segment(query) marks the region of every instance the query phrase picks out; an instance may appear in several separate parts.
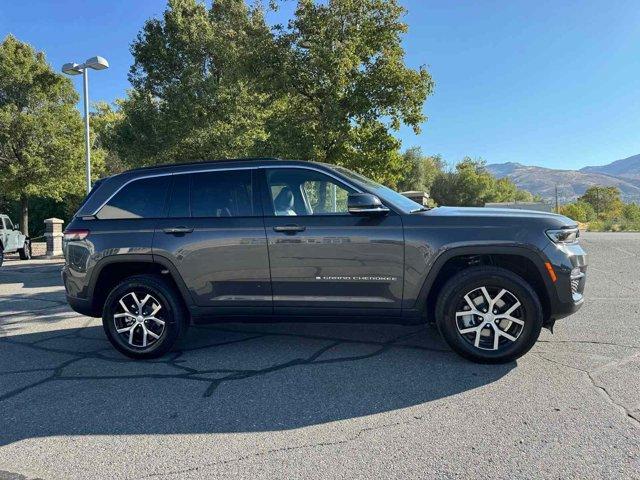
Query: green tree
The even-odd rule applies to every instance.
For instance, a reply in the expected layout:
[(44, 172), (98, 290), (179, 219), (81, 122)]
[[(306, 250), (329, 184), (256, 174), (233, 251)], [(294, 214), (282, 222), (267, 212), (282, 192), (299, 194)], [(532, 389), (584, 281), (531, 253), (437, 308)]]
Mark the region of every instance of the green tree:
[(424, 191), (429, 192), (435, 178), (442, 172), (444, 164), (440, 156), (425, 156), (419, 147), (412, 147), (403, 153), (402, 157), (403, 167), (403, 175), (399, 182), (397, 187), (399, 191)]
[(625, 219), (635, 223), (640, 224), (640, 205), (633, 203), (625, 204), (623, 208), (623, 216)]
[(243, 0), (215, 0), (209, 9), (197, 0), (170, 0), (162, 18), (147, 21), (132, 46), (135, 62), (129, 74), (133, 89), (122, 105), (123, 119), (117, 128), (118, 155), (126, 162), (133, 165), (194, 159), (213, 159), (227, 156), (266, 155), (319, 160), (345, 165), (394, 186), (402, 176), (403, 162), (399, 151), (400, 141), (391, 134), (403, 124), (410, 125), (417, 133), (425, 117), (421, 109), (434, 84), (425, 68), (414, 70), (405, 66), (401, 38), (408, 28), (401, 20), (404, 11), (395, 0), (332, 0), (322, 3), (305, 0), (298, 1), (295, 16), (288, 25), (267, 26), (260, 3), (249, 8)]
[(90, 123), (93, 136), (93, 147), (102, 154), (103, 161), (105, 174), (110, 175), (122, 172), (128, 167), (118, 154), (118, 130), (121, 126), (124, 119), (124, 116), (121, 109), (122, 101), (118, 99), (113, 105), (103, 102), (96, 102), (93, 106), (93, 110), (90, 114)]
[(582, 196), (577, 200), (584, 202), (589, 203), (594, 209), (598, 218), (614, 218), (619, 217), (622, 213), (623, 204), (620, 198), (620, 192), (618, 188), (613, 186), (606, 187), (597, 185), (588, 188)]
[(410, 126), (417, 134), (426, 118), (422, 111), (423, 104), (433, 89), (433, 82), (426, 68), (412, 69), (405, 65), (401, 40), (408, 27), (401, 19), (405, 12), (396, 0), (330, 0), (323, 2), (300, 0), (293, 20), (276, 35), (278, 59), (276, 88), (285, 94), (280, 117), (269, 123), (269, 151), (287, 156), (314, 159), (347, 166), (393, 186), (402, 178), (402, 158), (398, 155), (399, 141), (391, 134), (403, 124)]
[(451, 206), (484, 206), (485, 203), (496, 202), (523, 201), (533, 201), (533, 196), (528, 192), (518, 189), (511, 180), (504, 178), (498, 180), (487, 171), (483, 160), (466, 157), (457, 165), (453, 171), (443, 172), (436, 177), (431, 188), (431, 196), (437, 204)]
[(131, 47), (135, 62), (128, 76), (134, 88), (120, 106), (124, 117), (118, 126), (117, 150), (121, 158), (130, 165), (149, 164), (256, 154), (258, 141), (266, 139), (265, 120), (272, 110), (272, 96), (260, 89), (260, 75), (266, 75), (263, 67), (267, 62), (261, 58), (276, 48), (260, 7), (250, 8), (241, 0), (216, 0), (209, 9), (202, 3), (195, 0), (170, 0), (162, 18), (148, 20)]
[(578, 201), (571, 204), (565, 205), (560, 208), (560, 213), (576, 221), (584, 223), (589, 222), (596, 219), (596, 214), (593, 206), (589, 203), (582, 201)]
[(0, 45), (0, 195), (20, 202), (20, 226), (28, 233), (29, 223), (28, 219), (29, 197), (37, 196), (60, 200), (65, 194), (82, 192), (84, 171), (83, 160), (83, 136), (82, 121), (76, 106), (78, 96), (70, 80), (55, 72), (46, 61), (44, 54), (37, 51), (9, 34)]

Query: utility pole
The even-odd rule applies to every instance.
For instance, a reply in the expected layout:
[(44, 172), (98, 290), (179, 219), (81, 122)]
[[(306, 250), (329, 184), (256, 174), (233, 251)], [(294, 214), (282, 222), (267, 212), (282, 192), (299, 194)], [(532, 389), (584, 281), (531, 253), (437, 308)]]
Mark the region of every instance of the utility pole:
[(555, 209), (556, 213), (559, 213), (559, 206), (558, 189), (558, 185), (556, 182), (555, 189)]

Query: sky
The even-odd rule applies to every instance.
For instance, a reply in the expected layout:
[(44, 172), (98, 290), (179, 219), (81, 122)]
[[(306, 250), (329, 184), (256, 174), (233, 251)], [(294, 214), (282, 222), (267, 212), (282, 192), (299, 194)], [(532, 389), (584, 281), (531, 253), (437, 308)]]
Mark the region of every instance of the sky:
[[(403, 41), (408, 66), (426, 65), (436, 84), (434, 93), (425, 103), (424, 112), (428, 119), (417, 136), (409, 127), (398, 131), (404, 149), (417, 145), (427, 154), (440, 154), (448, 163), (455, 163), (465, 156), (480, 157), (489, 163), (516, 162), (553, 168), (575, 169), (588, 165), (599, 165), (640, 153), (640, 2), (633, 0), (598, 1), (493, 0), (401, 0), (409, 30)], [(49, 62), (56, 68), (69, 61), (81, 62), (94, 55), (105, 56), (111, 65), (108, 70), (90, 73), (90, 101), (110, 101), (123, 96), (129, 87), (127, 72), (133, 61), (128, 48), (146, 19), (161, 16), (167, 3), (163, 0), (30, 0), (26, 1), (0, 0), (0, 39), (10, 32), (45, 53)], [(273, 22), (285, 22), (295, 6), (291, 0), (279, 12), (268, 17)], [(81, 77), (74, 77), (74, 84), (81, 91)]]

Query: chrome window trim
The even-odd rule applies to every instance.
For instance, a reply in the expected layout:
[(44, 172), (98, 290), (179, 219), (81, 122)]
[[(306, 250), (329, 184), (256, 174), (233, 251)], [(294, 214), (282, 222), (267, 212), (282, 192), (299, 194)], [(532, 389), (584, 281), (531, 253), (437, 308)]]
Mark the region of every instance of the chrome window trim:
[[(331, 173), (316, 167), (297, 165), (259, 165), (257, 166), (225, 168), (216, 168), (191, 170), (180, 172), (169, 172), (145, 175), (133, 178), (127, 181), (123, 184), (114, 192), (98, 207), (89, 215), (96, 216), (103, 207), (116, 195), (124, 188), (128, 185), (136, 181), (153, 178), (168, 176), (214, 172), (221, 171), (253, 170), (279, 168), (296, 169), (303, 169), (315, 171), (329, 176), (360, 193), (364, 193), (361, 189), (355, 186), (335, 175)], [(87, 215), (83, 215), (85, 218)]]

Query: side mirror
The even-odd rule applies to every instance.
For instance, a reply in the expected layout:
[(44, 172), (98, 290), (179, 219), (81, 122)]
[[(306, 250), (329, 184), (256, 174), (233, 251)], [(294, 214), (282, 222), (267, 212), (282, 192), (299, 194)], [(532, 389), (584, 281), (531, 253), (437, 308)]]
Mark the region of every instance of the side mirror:
[(369, 193), (353, 193), (348, 196), (348, 212), (355, 215), (368, 215), (385, 214), (389, 212), (389, 208), (385, 207), (377, 196)]
[(14, 224), (13, 229), (13, 230), (18, 231), (20, 230), (20, 225), (18, 224)]

